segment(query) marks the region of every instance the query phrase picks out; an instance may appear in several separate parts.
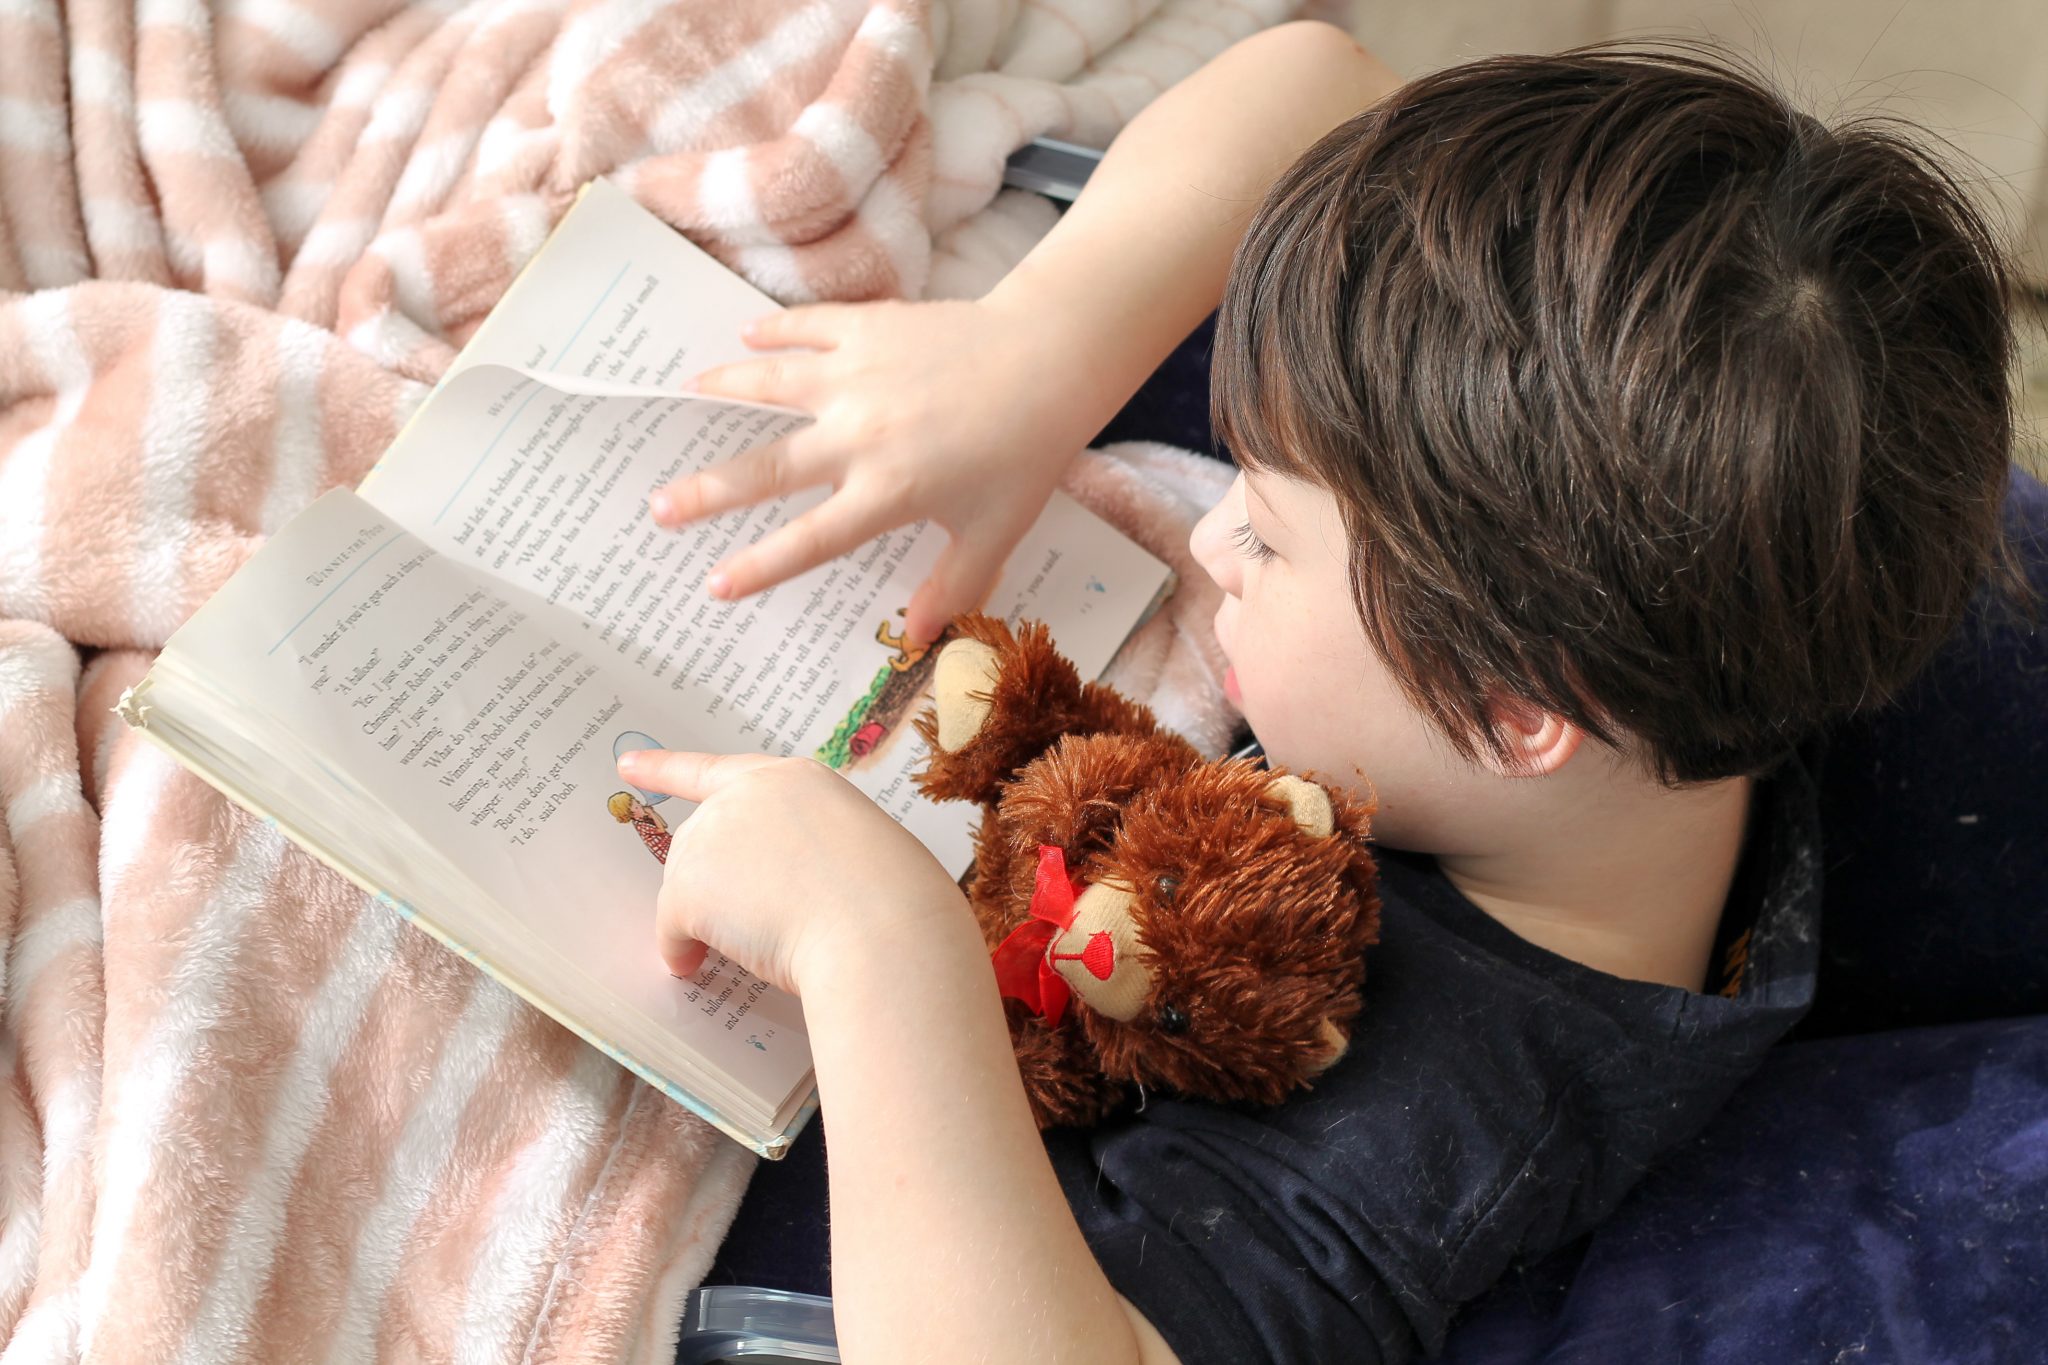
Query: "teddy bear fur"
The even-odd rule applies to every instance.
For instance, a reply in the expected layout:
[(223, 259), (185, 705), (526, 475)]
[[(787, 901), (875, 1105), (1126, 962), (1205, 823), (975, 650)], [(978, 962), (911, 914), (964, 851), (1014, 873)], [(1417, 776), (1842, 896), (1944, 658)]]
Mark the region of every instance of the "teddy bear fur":
[(1269, 1106), (1312, 1079), (1341, 1055), (1362, 1002), (1365, 949), (1377, 940), (1378, 907), (1365, 804), (1244, 760), (1208, 762), (1186, 741), (1158, 726), (1149, 710), (1098, 684), (1084, 683), (1039, 625), (969, 615), (938, 663), (935, 707), (917, 722), (932, 751), (920, 788), (936, 799), (967, 800), (983, 807), (968, 895), (991, 950), (1028, 919), (1043, 844), (1064, 849), (1067, 873), (1078, 887), (1104, 882), (1130, 893), (1129, 915), (1149, 978), (1142, 1000), (1111, 1019), (1076, 993), (1056, 1027), (1015, 998), (1004, 1001), (1021, 1073), (1040, 1127), (1089, 1125), (1155, 1089), (1218, 1101)]

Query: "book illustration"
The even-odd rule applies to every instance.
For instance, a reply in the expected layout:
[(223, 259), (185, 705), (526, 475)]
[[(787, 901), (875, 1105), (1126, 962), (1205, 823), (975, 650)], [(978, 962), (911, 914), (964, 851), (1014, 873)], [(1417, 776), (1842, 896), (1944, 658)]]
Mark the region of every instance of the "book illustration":
[[(614, 820), (621, 824), (630, 824), (657, 861), (665, 864), (673, 834), (665, 819), (653, 806), (670, 798), (668, 794), (634, 786), (629, 790), (615, 792), (607, 798), (607, 809)], [(615, 760), (626, 752), (665, 747), (645, 732), (625, 731), (616, 737), (612, 746)]]
[[(879, 760), (900, 733), (913, 729), (907, 722), (915, 705), (927, 696), (938, 649), (956, 633), (950, 625), (930, 644), (913, 648), (905, 638), (904, 630), (892, 618), (878, 622), (874, 639), (897, 652), (885, 661), (862, 696), (857, 699), (826, 742), (813, 756), (838, 771), (849, 771)], [(905, 616), (905, 608), (898, 608), (895, 617)]]

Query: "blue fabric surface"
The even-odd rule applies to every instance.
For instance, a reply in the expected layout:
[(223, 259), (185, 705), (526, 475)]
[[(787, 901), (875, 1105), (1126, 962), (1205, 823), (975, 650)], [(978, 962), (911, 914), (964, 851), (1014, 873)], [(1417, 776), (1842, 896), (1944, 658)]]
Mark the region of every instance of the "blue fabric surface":
[(731, 1228), (703, 1282), (708, 1285), (750, 1285), (825, 1296), (830, 1296), (825, 1132), (822, 1116), (814, 1120), (781, 1160), (761, 1163), (750, 1183)]
[[(1821, 811), (1828, 861), (1823, 917), (1823, 956), (1815, 1005), (1799, 1035), (1818, 1036), (1901, 1026), (2048, 1012), (2048, 632), (1995, 607), (1979, 614), (1896, 704), (1837, 733), (1821, 781)], [(2007, 501), (2007, 528), (2037, 593), (2048, 599), (2048, 488), (2015, 468)]]
[(1646, 1178), (1618, 1213), (1582, 1244), (1504, 1282), (1460, 1317), (1442, 1359), (1455, 1365), (1633, 1361), (1738, 1362), (2023, 1362), (2048, 1356), (2048, 1017), (1973, 1023), (1783, 1045), (1699, 1138)]
[(1122, 440), (1154, 440), (1214, 457), (1220, 453), (1210, 421), (1210, 395), (1208, 379), (1213, 351), (1215, 316), (1212, 312), (1161, 364), (1091, 444), (1103, 445)]

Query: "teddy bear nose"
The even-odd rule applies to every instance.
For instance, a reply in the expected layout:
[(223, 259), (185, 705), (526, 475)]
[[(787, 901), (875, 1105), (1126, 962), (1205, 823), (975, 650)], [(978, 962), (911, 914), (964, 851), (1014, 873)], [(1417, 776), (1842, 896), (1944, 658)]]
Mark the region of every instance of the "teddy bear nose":
[(1053, 962), (1078, 960), (1089, 973), (1099, 981), (1108, 981), (1115, 969), (1115, 945), (1111, 935), (1104, 931), (1094, 931), (1080, 954), (1057, 952), (1057, 940), (1052, 947), (1050, 959)]
[(1096, 979), (1106, 981), (1113, 974), (1115, 965), (1115, 947), (1110, 933), (1098, 931), (1092, 934), (1081, 955), (1081, 963)]

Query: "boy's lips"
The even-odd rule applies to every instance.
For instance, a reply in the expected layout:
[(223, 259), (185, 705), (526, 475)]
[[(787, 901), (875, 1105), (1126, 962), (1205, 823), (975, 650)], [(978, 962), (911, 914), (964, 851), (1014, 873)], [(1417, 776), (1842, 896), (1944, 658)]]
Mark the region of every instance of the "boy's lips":
[(1233, 704), (1241, 706), (1243, 700), (1234, 666), (1225, 668), (1222, 683), (1225, 695)]

